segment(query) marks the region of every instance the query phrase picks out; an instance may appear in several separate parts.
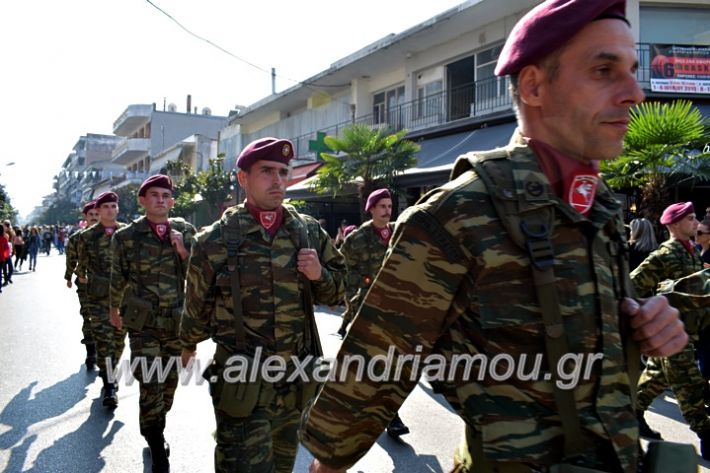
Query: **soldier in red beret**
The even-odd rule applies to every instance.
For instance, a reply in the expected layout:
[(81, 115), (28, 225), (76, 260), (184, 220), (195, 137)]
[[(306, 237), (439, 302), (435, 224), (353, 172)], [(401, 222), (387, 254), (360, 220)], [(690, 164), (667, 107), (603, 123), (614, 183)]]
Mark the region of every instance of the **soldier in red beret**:
[(115, 380), (109, 379), (107, 359), (115, 367), (124, 349), (126, 331), (114, 328), (110, 323), (108, 298), (111, 268), (111, 254), (110, 247), (113, 234), (126, 224), (117, 221), (119, 209), (119, 199), (117, 194), (108, 190), (95, 198), (95, 205), (100, 220), (80, 233), (78, 245), (78, 261), (76, 272), (79, 283), (86, 284), (86, 308), (91, 321), (91, 328), (95, 341), (99, 374), (103, 384), (103, 405), (111, 409), (118, 406), (117, 385)]
[(167, 416), (172, 406), (178, 382), (177, 366), (170, 365), (180, 356), (181, 348), (177, 335), (183, 302), (189, 250), (196, 229), (182, 218), (170, 218), (169, 214), (174, 205), (173, 184), (169, 176), (159, 174), (147, 178), (139, 188), (138, 199), (146, 214), (114, 233), (111, 249), (111, 272), (109, 300), (111, 324), (119, 330), (128, 329), (132, 364), (145, 359), (149, 367), (159, 362), (168, 373), (163, 379), (149, 379), (144, 372), (134, 374), (139, 382), (139, 428), (151, 452), (152, 472), (169, 472), (169, 447), (164, 436)]
[[(710, 459), (710, 417), (707, 412), (704, 396), (707, 395), (708, 386), (698, 366), (695, 348), (704, 341), (697, 331), (692, 331), (693, 324), (689, 324), (685, 327), (690, 331), (691, 343), (679, 354), (667, 357), (649, 357), (639, 381), (637, 392), (637, 412), (641, 436), (654, 440), (661, 440), (661, 435), (650, 428), (643, 415), (655, 398), (669, 387), (673, 390), (682, 413), (692, 431), (696, 433), (700, 440), (702, 458)], [(677, 280), (702, 270), (704, 265), (700, 253), (695, 247), (693, 240), (696, 236), (699, 225), (692, 202), (680, 202), (668, 206), (662, 214), (659, 222), (667, 227), (670, 238), (662, 243), (659, 248), (649, 254), (630, 275), (639, 297), (655, 295), (660, 282), (667, 280)], [(684, 317), (692, 317), (699, 314), (684, 313)]]
[(277, 378), (270, 381), (258, 375), (250, 382), (226, 379), (235, 357), (249, 360), (254, 370), (259, 356), (280, 358), (289, 374), (295, 366), (292, 357), (304, 358), (321, 356), (321, 350), (313, 312), (313, 303), (335, 305), (343, 299), (345, 263), (326, 232), (314, 218), (299, 213), (291, 206), (283, 204), (293, 151), (292, 142), (282, 139), (264, 138), (248, 144), (237, 159), (239, 185), (245, 190), (246, 201), (225, 211), (221, 219), (199, 234), (192, 248), (187, 279), (187, 291), (180, 333), (184, 366), (194, 357), (197, 343), (211, 337), (217, 345), (214, 363), (210, 370), (211, 390), (216, 421), (215, 471), (291, 473), (298, 448), (297, 428), (302, 410), (316, 393), (314, 380)]
[[(90, 315), (86, 306), (86, 284), (79, 281), (78, 276), (75, 279), (80, 306), (80, 311), (83, 321), (82, 328), (83, 338), (81, 343), (85, 345), (87, 355), (85, 360), (85, 364), (88, 370), (93, 370), (96, 362), (96, 350), (94, 337), (91, 328), (91, 322)], [(66, 252), (66, 268), (64, 277), (67, 288), (72, 288), (72, 277), (77, 266), (79, 254), (78, 252), (79, 236), (83, 230), (79, 229), (70, 236), (67, 241)], [(82, 211), (87, 224), (87, 228), (95, 224), (99, 221), (99, 214), (95, 207), (95, 201), (90, 201), (83, 206)]]
[[(623, 249), (624, 224), (620, 206), (597, 172), (597, 160), (615, 159), (622, 151), (631, 108), (645, 98), (636, 80), (638, 61), (635, 41), (625, 14), (625, 0), (546, 0), (531, 10), (516, 23), (499, 57), (496, 74), (510, 77), (512, 97), (519, 127), (509, 147), (464, 155), (455, 164), (451, 183), (436, 189), (400, 216), (386, 258), (339, 351), (336, 363), (355, 355), (387, 356), (391, 347), (402, 356), (418, 356), (431, 368), (446, 367), (428, 379), (465, 421), (465, 441), (455, 455), (456, 472), (595, 471), (637, 473), (639, 462), (638, 426), (630, 393), (636, 387), (627, 367), (624, 343), (649, 355), (666, 356), (680, 352), (689, 340), (677, 311), (662, 296), (634, 301)], [(350, 366), (345, 379), (325, 383), (300, 428), (301, 443), (316, 456), (310, 473), (343, 472), (364, 455), (416, 385), (417, 376), (372, 380), (358, 376), (356, 367)], [(559, 369), (566, 353), (596, 360), (585, 377), (566, 387)], [(481, 366), (467, 375), (457, 362), (463, 355), (489, 361), (509, 356), (508, 377)], [(521, 377), (522, 355), (540, 354), (543, 365), (550, 367), (546, 376)]]

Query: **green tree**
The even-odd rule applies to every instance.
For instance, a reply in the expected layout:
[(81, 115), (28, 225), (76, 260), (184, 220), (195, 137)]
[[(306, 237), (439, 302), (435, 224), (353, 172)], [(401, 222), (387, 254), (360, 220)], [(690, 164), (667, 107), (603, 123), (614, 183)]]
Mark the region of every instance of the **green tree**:
[(140, 187), (140, 184), (132, 183), (113, 191), (119, 196), (119, 212), (117, 220), (121, 222), (129, 222), (133, 220), (144, 213), (143, 209), (138, 202), (138, 191)]
[(6, 191), (4, 186), (0, 183), (0, 220), (5, 220), (7, 219), (13, 222), (16, 222), (17, 212), (11, 204), (10, 198)]
[(230, 173), (223, 169), (224, 159), (222, 153), (217, 158), (209, 160), (209, 170), (198, 173), (196, 180), (196, 184), (198, 192), (207, 205), (202, 207), (206, 209), (208, 221), (212, 222), (219, 218), (224, 208), (225, 201), (229, 201), (231, 197), (230, 190)]
[(387, 187), (394, 191), (397, 190), (395, 178), (400, 173), (416, 164), (416, 154), (420, 149), (419, 145), (405, 138), (408, 130), (392, 133), (386, 129), (376, 129), (360, 124), (353, 124), (343, 129), (341, 136), (326, 136), (324, 140), (327, 146), (334, 150), (336, 154), (322, 152), (321, 156), (326, 163), (317, 172), (312, 188), (319, 193), (330, 193), (334, 196), (344, 191), (347, 185), (357, 184), (360, 209), (364, 219), (364, 207), (365, 197), (372, 191), (379, 187)]
[(601, 162), (601, 169), (611, 186), (618, 189), (641, 188), (640, 214), (654, 221), (658, 220), (663, 210), (674, 199), (669, 194), (669, 189), (687, 181), (700, 182), (710, 180), (710, 154), (707, 148), (710, 135), (700, 112), (692, 106), (692, 101), (680, 100), (669, 103), (645, 102), (631, 110), (631, 118), (624, 145), (624, 152), (617, 160)]
[(167, 172), (173, 180), (173, 196), (175, 200), (175, 204), (171, 212), (172, 216), (184, 218), (191, 221), (196, 207), (195, 196), (199, 191), (199, 183), (196, 175), (192, 173), (190, 167), (185, 163), (181, 161), (169, 161), (167, 164)]
[(39, 219), (40, 223), (49, 224), (64, 224), (62, 225), (74, 224), (78, 222), (80, 218), (80, 213), (81, 209), (68, 199), (61, 197), (55, 193), (51, 202), (43, 211)]

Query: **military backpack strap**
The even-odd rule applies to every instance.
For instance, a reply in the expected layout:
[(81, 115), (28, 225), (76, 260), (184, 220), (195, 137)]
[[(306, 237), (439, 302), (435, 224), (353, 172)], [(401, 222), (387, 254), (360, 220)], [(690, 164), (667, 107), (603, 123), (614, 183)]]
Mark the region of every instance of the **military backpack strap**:
[[(500, 221), (514, 243), (526, 252), (530, 260), (533, 279), (545, 329), (545, 340), (546, 352), (552, 376), (553, 391), (564, 434), (565, 457), (572, 457), (582, 453), (586, 449), (581, 432), (581, 426), (573, 389), (565, 390), (561, 388), (557, 367), (563, 356), (570, 352), (560, 309), (560, 304), (553, 267), (554, 259), (554, 251), (551, 240), (551, 235), (554, 225), (554, 210), (552, 205), (525, 205), (525, 196), (517, 193), (514, 178), (514, 164), (507, 149), (493, 151), (483, 156), (471, 154), (467, 156), (470, 166), (484, 183)], [(549, 200), (546, 196), (538, 196), (540, 201)], [(465, 165), (459, 165), (458, 170), (465, 169)]]
[[(311, 282), (304, 274), (299, 272), (297, 276), (301, 279), (303, 289), (302, 293), (304, 310), (306, 315), (305, 331), (304, 336), (304, 344), (312, 355), (319, 357), (323, 355), (323, 352), (315, 319), (314, 306), (314, 300), (312, 292)], [(291, 237), (297, 249), (308, 248), (312, 248), (308, 233), (308, 225), (304, 218), (293, 208), (289, 206), (284, 206), (285, 210), (299, 223), (297, 232), (291, 234)]]
[[(628, 246), (622, 239), (621, 233), (614, 219), (607, 224), (607, 233), (611, 240), (611, 244), (609, 248), (609, 254), (617, 260), (617, 277), (621, 301), (627, 297), (636, 299), (637, 295), (633, 284), (630, 277), (628, 254)], [(632, 406), (635, 410), (637, 403), (637, 392), (635, 388), (638, 384), (642, 370), (640, 362), (641, 354), (638, 343), (631, 337), (630, 319), (619, 316), (619, 326), (623, 342), (628, 374), (631, 388), (630, 393)]]
[(235, 346), (238, 353), (245, 353), (247, 348), (246, 343), (246, 336), (244, 324), (243, 309), (241, 298), (241, 289), (239, 276), (238, 255), (238, 250), (241, 243), (241, 232), (238, 215), (235, 213), (231, 219), (225, 223), (221, 223), (222, 236), (227, 249), (227, 266), (230, 273), (231, 281), (231, 289), (233, 304), (235, 339)]

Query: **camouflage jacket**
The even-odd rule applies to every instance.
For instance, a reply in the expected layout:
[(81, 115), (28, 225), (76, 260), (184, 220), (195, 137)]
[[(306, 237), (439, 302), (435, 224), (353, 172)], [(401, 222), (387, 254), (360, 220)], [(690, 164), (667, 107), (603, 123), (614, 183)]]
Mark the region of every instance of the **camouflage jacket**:
[(65, 250), (65, 258), (66, 268), (64, 278), (65, 280), (70, 281), (73, 274), (77, 266), (79, 257), (78, 250), (79, 236), (82, 230), (78, 230), (67, 239)]
[(383, 262), (387, 248), (387, 246), (376, 233), (371, 220), (364, 223), (357, 229), (348, 235), (340, 249), (341, 252), (346, 259), (347, 268), (346, 291), (349, 300), (359, 292), (362, 297), (372, 283)]
[[(110, 286), (110, 307), (115, 308), (120, 306), (127, 288), (137, 297), (152, 302), (155, 308), (172, 308), (183, 302), (184, 282), (187, 270), (187, 260), (181, 260), (169, 239), (161, 242), (153, 232), (146, 218), (142, 217), (116, 232), (112, 239), (111, 279)], [(182, 233), (185, 247), (189, 252), (195, 233), (195, 227), (180, 218), (169, 218), (170, 229)]]
[[(234, 352), (236, 343), (235, 338), (231, 276), (227, 261), (227, 249), (221, 226), (239, 223), (241, 242), (238, 248), (238, 267), (242, 308), (248, 347), (251, 351), (260, 345), (265, 353), (287, 357), (303, 354), (304, 348), (305, 315), (301, 288), (305, 280), (296, 269), (297, 248), (292, 238), (301, 228), (301, 222), (288, 211), (284, 211), (284, 222), (272, 240), (243, 204), (226, 210), (221, 219), (198, 234), (192, 249), (187, 277), (187, 292), (179, 336), (184, 347), (193, 350), (196, 344), (210, 337), (229, 351)], [(310, 247), (316, 249), (322, 268), (321, 280), (310, 282), (315, 303), (333, 305), (342, 300), (344, 289), (345, 261), (327, 234), (314, 218), (304, 215)]]
[[(304, 413), (300, 433), (301, 442), (317, 457), (332, 467), (349, 467), (367, 452), (416, 385), (418, 376), (409, 377), (414, 363), (407, 362), (398, 380), (392, 369), (389, 380), (374, 382), (357, 376), (358, 363), (342, 364), (346, 355), (360, 355), (367, 361), (377, 354), (386, 357), (391, 346), (395, 354), (420, 358), (420, 368), (428, 363), (435, 368), (445, 365), (444, 381), (431, 382), (437, 392), (442, 392), (455, 410), (482, 439), (484, 455), (491, 460), (547, 465), (562, 461), (563, 434), (552, 383), (543, 375), (550, 370), (546, 354), (545, 331), (527, 253), (509, 239), (483, 182), (473, 171), (467, 171), (406, 210), (397, 221), (389, 254), (336, 358), (337, 382), (326, 382), (311, 410)], [(618, 279), (629, 271), (622, 259), (609, 257), (610, 246), (620, 250), (625, 243), (620, 205), (602, 181), (587, 219), (554, 195), (530, 147), (520, 145), (507, 148), (516, 173), (511, 194), (524, 201), (531, 200), (529, 190), (545, 189), (542, 199), (554, 206), (554, 224), (551, 236), (554, 253), (554, 275), (570, 353), (604, 355), (590, 366), (589, 376), (581, 378), (573, 389), (583, 437), (588, 443), (612, 445), (625, 472), (636, 472), (638, 432), (630, 397), (630, 383), (623, 351), (620, 324)], [(502, 380), (480, 362), (474, 363), (468, 377), (452, 358), (479, 354), (489, 361), (498, 356), (512, 356), (517, 374)], [(430, 216), (445, 229), (464, 258), (452, 259), (437, 237), (417, 222)], [(542, 371), (536, 378), (518, 375), (529, 372), (535, 356), (542, 357)], [(609, 459), (594, 457), (588, 461), (600, 467)]]
[(703, 269), (703, 264), (698, 250), (691, 255), (680, 241), (672, 238), (664, 242), (643, 261), (631, 274), (632, 281), (640, 297), (646, 297), (655, 294), (658, 284), (662, 281), (669, 279), (675, 280), (689, 275)]
[[(78, 277), (90, 279), (94, 275), (106, 278), (110, 278), (111, 268), (111, 237), (104, 234), (104, 226), (99, 222), (86, 229), (79, 234), (78, 251), (79, 256), (76, 271)], [(126, 225), (123, 223), (117, 222), (117, 230)]]

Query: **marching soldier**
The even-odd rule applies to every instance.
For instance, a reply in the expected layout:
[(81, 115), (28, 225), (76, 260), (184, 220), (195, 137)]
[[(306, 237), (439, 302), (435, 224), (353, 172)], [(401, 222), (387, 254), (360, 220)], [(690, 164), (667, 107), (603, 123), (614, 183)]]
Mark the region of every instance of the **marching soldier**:
[(80, 233), (78, 247), (79, 259), (76, 271), (79, 282), (86, 284), (86, 305), (95, 341), (99, 371), (103, 384), (103, 405), (113, 409), (118, 406), (118, 398), (116, 392), (118, 387), (115, 380), (108, 380), (107, 360), (115, 367), (121, 356), (125, 343), (125, 330), (118, 330), (111, 325), (109, 314), (109, 294), (111, 267), (111, 238), (116, 231), (126, 224), (115, 221), (119, 211), (117, 194), (109, 191), (103, 193), (96, 198), (96, 208), (99, 214), (99, 222)]
[(346, 296), (349, 302), (348, 306), (343, 316), (343, 320), (338, 334), (344, 338), (348, 326), (357, 312), (368, 289), (374, 279), (382, 264), (393, 230), (391, 223), (392, 203), (391, 195), (388, 189), (383, 189), (374, 190), (368, 197), (365, 208), (365, 212), (370, 212), (372, 218), (349, 233), (340, 249), (341, 252), (346, 259), (347, 270), (346, 287)]
[(260, 372), (257, 360), (274, 355), (284, 360), (288, 374), (292, 371), (292, 357), (321, 356), (313, 310), (313, 303), (332, 305), (343, 299), (345, 261), (316, 220), (282, 204), (293, 152), (291, 141), (264, 137), (247, 145), (237, 160), (239, 183), (246, 193), (245, 203), (229, 208), (219, 221), (199, 233), (192, 249), (187, 279), (187, 293), (180, 334), (183, 350), (183, 366), (195, 355), (196, 344), (210, 337), (216, 342), (215, 363), (211, 370), (211, 390), (216, 420), (215, 471), (220, 472), (262, 472), (291, 473), (298, 447), (297, 427), (303, 407), (315, 394), (315, 384), (303, 380), (267, 382), (259, 376), (249, 382), (227, 382), (224, 370), (235, 354), (244, 357)]
[[(347, 327), (357, 312), (369, 288), (382, 265), (392, 234), (393, 227), (390, 222), (392, 213), (392, 199), (389, 189), (384, 188), (373, 191), (366, 201), (365, 211), (370, 213), (372, 218), (363, 224), (346, 237), (340, 250), (346, 259), (347, 270), (346, 295), (348, 302), (338, 334), (343, 338), (346, 333)], [(387, 427), (387, 433), (393, 437), (398, 437), (409, 433), (409, 429), (403, 422), (397, 413)]]
[[(140, 432), (146, 440), (151, 452), (153, 472), (169, 472), (168, 452), (164, 436), (167, 412), (171, 409), (178, 380), (178, 367), (168, 365), (180, 356), (181, 348), (177, 335), (184, 296), (184, 285), (190, 246), (195, 233), (194, 227), (181, 218), (169, 218), (169, 213), (174, 204), (172, 179), (164, 175), (155, 175), (145, 179), (138, 192), (139, 203), (145, 209), (145, 215), (117, 231), (113, 236), (110, 302), (112, 324), (118, 329), (127, 328), (132, 360), (145, 358), (149, 367), (158, 361), (169, 370), (166, 380), (143, 379), (143, 372), (136, 373), (140, 386), (139, 411)], [(125, 305), (123, 313), (118, 309)]]
[[(91, 329), (91, 322), (86, 305), (86, 284), (82, 283), (76, 277), (75, 281), (80, 305), (80, 314), (83, 320), (82, 329), (83, 338), (81, 343), (84, 344), (87, 352), (85, 363), (87, 370), (93, 370), (96, 363), (96, 348), (94, 338)], [(67, 288), (72, 289), (72, 284), (71, 279), (78, 262), (78, 248), (79, 236), (82, 230), (78, 230), (68, 238), (66, 248), (66, 269), (64, 279), (65, 279)], [(91, 201), (84, 205), (82, 212), (85, 218), (87, 228), (95, 224), (99, 221), (99, 216), (98, 212), (95, 208), (95, 202)]]
[[(673, 389), (682, 413), (691, 428), (701, 440), (701, 453), (704, 459), (710, 459), (710, 420), (705, 407), (704, 396), (707, 390), (707, 386), (698, 366), (693, 343), (697, 341), (698, 334), (689, 332), (691, 336), (691, 342), (679, 353), (669, 357), (650, 357), (639, 381), (637, 396), (638, 401), (637, 412), (641, 435), (648, 438), (660, 440), (662, 436), (650, 428), (644, 418), (644, 414), (655, 398), (669, 386)], [(660, 282), (667, 280), (678, 280), (703, 269), (703, 265), (699, 252), (695, 249), (691, 239), (695, 237), (699, 224), (691, 202), (672, 204), (664, 210), (660, 222), (669, 230), (670, 238), (648, 256), (630, 275), (639, 296), (643, 297), (655, 294)]]
[[(469, 153), (456, 160), (451, 182), (433, 191), (399, 217), (388, 255), (337, 355), (336, 366), (355, 354), (371, 360), (391, 351), (431, 363), (430, 381), (465, 421), (465, 440), (455, 456), (456, 472), (595, 471), (637, 473), (639, 451), (638, 432), (630, 392), (635, 383), (628, 372), (622, 332), (634, 336), (627, 346), (646, 353), (664, 357), (678, 352), (688, 341), (677, 311), (661, 296), (635, 303), (628, 275), (621, 206), (597, 173), (596, 160), (616, 158), (622, 151), (630, 108), (644, 99), (636, 80), (637, 52), (622, 0), (548, 0), (533, 8), (515, 25), (500, 54), (495, 74), (509, 77), (519, 127), (509, 146), (484, 153)], [(411, 364), (409, 372), (382, 380), (358, 379), (357, 367), (350, 363), (336, 382), (328, 381), (302, 420), (300, 440), (315, 456), (310, 472), (343, 472), (365, 454), (417, 384), (419, 371)], [(569, 353), (584, 361), (586, 373), (570, 380), (567, 375)], [(536, 371), (534, 358), (542, 365)]]

